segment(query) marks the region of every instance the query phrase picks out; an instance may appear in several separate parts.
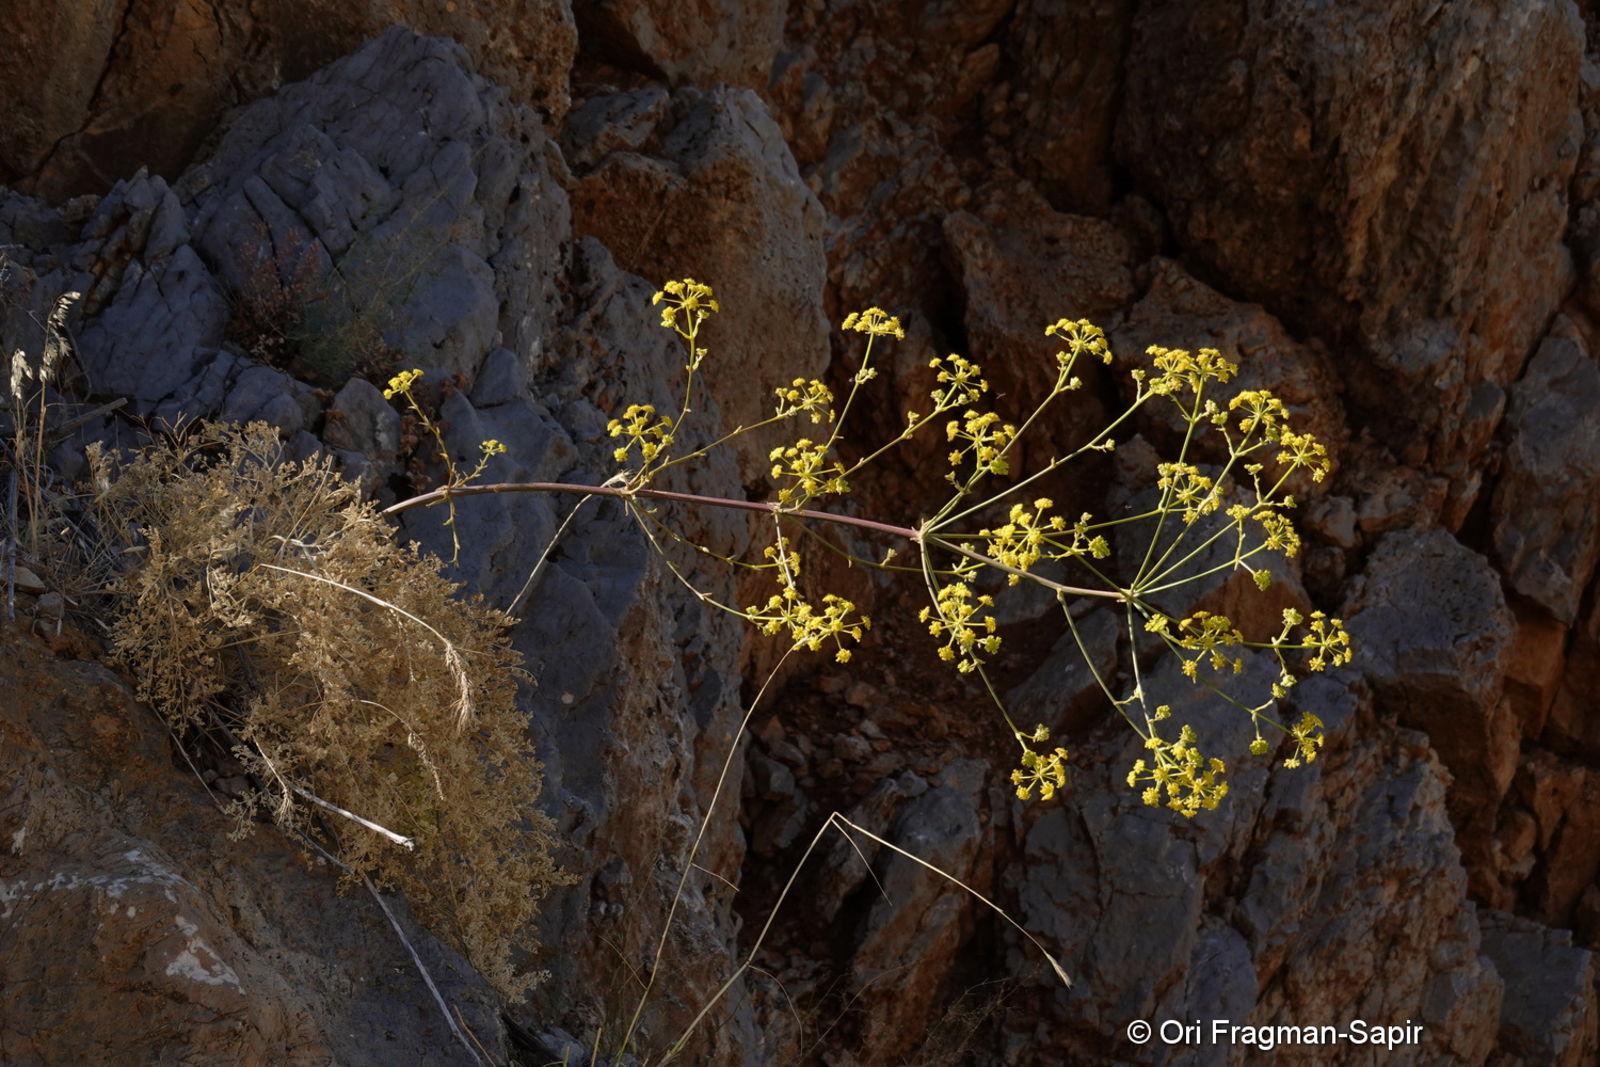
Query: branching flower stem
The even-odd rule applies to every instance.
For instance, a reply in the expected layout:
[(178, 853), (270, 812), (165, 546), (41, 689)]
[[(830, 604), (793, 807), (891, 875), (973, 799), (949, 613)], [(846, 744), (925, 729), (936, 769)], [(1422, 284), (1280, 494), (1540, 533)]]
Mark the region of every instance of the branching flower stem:
[(802, 508), (790, 508), (775, 502), (741, 500), (657, 489), (586, 485), (577, 483), (535, 482), (518, 482), (469, 485), (437, 489), (396, 503), (383, 510), (382, 515), (389, 516), (420, 506), (430, 506), (454, 497), (515, 492), (569, 493), (613, 497), (623, 500), (650, 499), (789, 517), (861, 529), (919, 544), (926, 543), (993, 567), (1002, 572), (1019, 574), (1058, 593), (1121, 600), (1127, 595), (1121, 591), (1070, 586), (1048, 580), (1039, 575), (1019, 570), (954, 541), (928, 535), (925, 530), (847, 515)]

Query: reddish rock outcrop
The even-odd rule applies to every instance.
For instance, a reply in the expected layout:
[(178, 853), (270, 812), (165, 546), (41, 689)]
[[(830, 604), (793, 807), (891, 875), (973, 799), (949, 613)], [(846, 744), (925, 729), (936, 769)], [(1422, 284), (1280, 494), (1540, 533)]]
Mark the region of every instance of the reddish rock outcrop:
[(1204, 3), (1146, 8), (1135, 18), (1126, 62), (1126, 100), (1117, 128), (1117, 152), (1141, 188), (1166, 210), (1179, 245), (1246, 298), (1258, 301), (1299, 329), (1319, 334), (1361, 356), (1361, 369), (1344, 375), (1346, 385), (1386, 440), (1461, 477), (1473, 459), (1463, 422), (1474, 386), (1510, 384), (1572, 281), (1571, 257), (1561, 239), (1567, 222), (1566, 188), (1583, 134), (1577, 95), (1585, 32), (1576, 7), (1527, 1), (1510, 7), (1485, 2), (1443, 5), (1426, 17), (1375, 3), (1353, 7)]
[(526, 102), (558, 120), (568, 104), (567, 73), (576, 51), (576, 29), (566, 0), (536, 0), (486, 18), (476, 5), (448, 0), (362, 0), (356, 3), (303, 0), (259, 6), (205, 5), (178, 0), (109, 0), (95, 5), (41, 9), (25, 0), (0, 2), (0, 36), (12, 43), (0, 60), (0, 111), (10, 117), (0, 133), (0, 180), (53, 199), (103, 191), (117, 178), (132, 173), (123, 166), (131, 158), (172, 179), (189, 163), (229, 108), (250, 102), (341, 57), (390, 24), (401, 23), (423, 33), (453, 36), (472, 52), (484, 69)]
[[(459, 1064), (465, 1054), (399, 938), (367, 893), (340, 894), (336, 870), (306, 864), (277, 832), (263, 828), (241, 842), (229, 840), (232, 822), (172, 750), (165, 726), (103, 665), (54, 657), (44, 642), (7, 626), (0, 636), (0, 842), (0, 920), (5, 930), (0, 976), (8, 993), (0, 1017), (0, 1058), (9, 1063), (164, 1062), (324, 1064), (391, 1062), (401, 1048), (412, 1063)], [(460, 957), (406, 920), (404, 904), (391, 903), (438, 985), (485, 1048), (503, 1050), (504, 1038), (491, 993)]]

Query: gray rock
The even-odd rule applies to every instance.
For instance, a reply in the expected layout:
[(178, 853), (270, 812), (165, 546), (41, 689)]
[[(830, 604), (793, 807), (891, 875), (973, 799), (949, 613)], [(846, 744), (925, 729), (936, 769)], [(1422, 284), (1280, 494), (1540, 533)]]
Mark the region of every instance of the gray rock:
[(913, 1045), (920, 1020), (925, 1020), (960, 943), (963, 918), (977, 903), (958, 887), (928, 869), (923, 863), (982, 891), (982, 878), (972, 869), (979, 852), (982, 798), (991, 769), (984, 760), (956, 760), (940, 774), (934, 787), (906, 803), (896, 817), (891, 832), (881, 835), (922, 862), (881, 847), (877, 854), (875, 896), (850, 962), (859, 1001), (868, 1009), (862, 1020), (870, 1027), (864, 1043), (871, 1063), (891, 1062), (895, 1049)]
[(1028, 678), (1006, 695), (1006, 702), (1025, 729), (1043, 723), (1058, 737), (1097, 718), (1105, 711), (1104, 697), (1095, 676), (1111, 680), (1116, 669), (1119, 623), (1113, 611), (1096, 610), (1075, 621), (1078, 637), (1069, 629), (1058, 639)]
[[(866, 884), (882, 847), (870, 839), (849, 840), (841, 833), (824, 838), (816, 863), (816, 871), (804, 885), (808, 906), (825, 924), (834, 922), (846, 902)], [(907, 771), (899, 776), (882, 780), (844, 814), (846, 818), (881, 835), (881, 828), (890, 827), (896, 814), (910, 798), (919, 797), (928, 791), (928, 783)]]
[(148, 412), (191, 378), (205, 358), (222, 343), (229, 310), (226, 299), (191, 246), (183, 245), (169, 256), (145, 268), (130, 262), (114, 295), (98, 316), (87, 322), (78, 335), (78, 350), (94, 393), (130, 396), (135, 411)]
[[(51, 620), (60, 620), (65, 612), (65, 600), (60, 592), (50, 591), (40, 595), (35, 605), (35, 613), (40, 619)], [(20, 582), (18, 588), (22, 588)]]
[[(1150, 563), (1149, 578), (1170, 566), (1170, 572), (1158, 584), (1168, 586), (1145, 597), (1149, 603), (1172, 618), (1181, 619), (1201, 610), (1227, 616), (1250, 640), (1263, 641), (1281, 630), (1283, 610), (1293, 608), (1307, 614), (1312, 606), (1300, 578), (1300, 558), (1277, 551), (1262, 552), (1243, 564), (1235, 563), (1239, 535), (1226, 532), (1232, 521), (1222, 509), (1185, 524), (1175, 519), (1148, 518), (1119, 525), (1108, 534), (1120, 573), (1132, 580)], [(1177, 449), (1163, 452), (1137, 436), (1119, 445), (1114, 456), (1117, 482), (1108, 499), (1107, 514), (1150, 514), (1159, 506), (1162, 491), (1156, 487), (1159, 465), (1176, 459)], [(1265, 591), (1257, 586), (1252, 570), (1267, 570), (1271, 583)], [(1220, 479), (1222, 466), (1198, 463), (1204, 476)], [(1229, 494), (1247, 499), (1250, 491), (1235, 480)], [(1158, 640), (1145, 639), (1147, 648), (1157, 648)], [(1247, 526), (1247, 537), (1258, 534)]]
[(1595, 954), (1573, 945), (1570, 932), (1552, 930), (1526, 919), (1500, 911), (1486, 910), (1478, 912), (1483, 930), (1483, 950), (1505, 982), (1505, 994), (1500, 1014), (1499, 1051), (1527, 1064), (1578, 1065), (1593, 1051), (1597, 1018), (1592, 989), (1596, 972)]
[(1514, 389), (1507, 417), (1510, 439), (1492, 505), (1494, 550), (1511, 589), (1538, 604), (1562, 623), (1573, 624), (1600, 551), (1600, 418), (1600, 367), (1576, 340), (1545, 339)]
[(329, 407), (329, 419), (322, 435), (327, 444), (362, 453), (377, 462), (393, 464), (400, 446), (400, 413), (376, 386), (362, 378), (352, 378), (337, 393)]
[(763, 800), (779, 800), (792, 796), (795, 791), (795, 782), (792, 772), (783, 764), (763, 756), (757, 752), (747, 757), (747, 764), (750, 769), (755, 795)]
[(563, 127), (562, 144), (568, 165), (579, 170), (598, 166), (612, 152), (643, 152), (662, 121), (667, 120), (670, 94), (661, 88), (647, 88), (595, 97), (574, 108), (568, 113)]
[(1343, 614), (1356, 649), (1355, 665), (1371, 680), (1379, 704), (1394, 711), (1405, 724), (1424, 729), (1457, 780), (1461, 810), (1489, 811), (1504, 793), (1515, 767), (1518, 725), (1501, 693), (1515, 628), (1498, 577), (1486, 560), (1440, 529), (1421, 532), (1396, 532), (1385, 535), (1377, 544)]
[(397, 471), (401, 437), (401, 420), (399, 412), (376, 386), (362, 378), (351, 378), (336, 395), (327, 410), (322, 439), (340, 455), (346, 475), (359, 482), (368, 496), (377, 493)]
[(274, 426), (287, 438), (313, 425), (320, 413), (320, 406), (310, 387), (285, 373), (270, 367), (255, 365), (246, 367), (236, 375), (225, 398), (219, 415), (223, 420), (240, 424), (263, 420)]
[[(565, 196), (550, 178), (551, 158), (536, 120), (463, 68), (460, 46), (392, 30), (310, 82), (294, 85), (253, 106), (231, 126), (211, 160), (185, 178), (180, 187), (193, 206), (204, 246), (229, 290), (246, 299), (268, 297), (288, 304), (300, 361), (336, 386), (364, 361), (421, 367), (437, 378), (476, 372), (486, 352), (500, 344), (525, 352), (537, 343), (554, 307), (561, 238), (567, 229)], [(502, 322), (501, 308), (516, 309)]]
[(41, 250), (64, 244), (69, 237), (67, 224), (57, 209), (44, 201), (18, 192), (6, 186), (0, 186), (0, 244), (7, 247), (8, 255), (16, 256), (28, 254), (29, 250)]
[(494, 406), (511, 401), (521, 395), (525, 387), (526, 365), (516, 354), (505, 348), (495, 348), (486, 355), (482, 368), (478, 372), (471, 396), (472, 403), (479, 408)]
[(101, 257), (112, 260), (121, 255), (140, 254), (148, 264), (170, 254), (190, 240), (188, 219), (177, 197), (162, 177), (151, 175), (142, 167), (132, 178), (117, 182), (101, 201), (79, 232), (79, 238), (102, 242)]
[(1232, 1052), (1227, 1043), (1210, 1041), (1212, 1020), (1224, 1020), (1238, 1025), (1250, 1018), (1254, 1007), (1258, 978), (1249, 948), (1238, 931), (1208, 914), (1201, 920), (1202, 926), (1190, 965), (1153, 1013), (1153, 1020), (1177, 1020), (1190, 1023), (1198, 1021), (1202, 1028), (1200, 1041), (1183, 1043), (1185, 1064), (1228, 1064)]
[(195, 374), (154, 407), (153, 416), (174, 425), (195, 419), (213, 418), (220, 412), (236, 378), (249, 363), (225, 349), (214, 351), (198, 350)]

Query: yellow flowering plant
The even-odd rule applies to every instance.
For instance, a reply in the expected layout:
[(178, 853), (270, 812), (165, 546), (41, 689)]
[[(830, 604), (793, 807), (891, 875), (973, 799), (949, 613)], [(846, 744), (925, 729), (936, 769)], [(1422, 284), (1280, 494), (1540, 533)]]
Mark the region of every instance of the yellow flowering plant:
[(478, 460), (471, 470), (463, 472), (458, 466), (445, 445), (441, 428), (428, 414), (415, 394), (414, 387), (424, 374), (420, 367), (398, 374), (390, 379), (383, 395), (386, 401), (401, 397), (421, 428), (433, 439), (437, 454), (446, 471), (446, 480), (442, 492), (448, 512), (444, 525), (451, 530), (453, 549), (452, 564), (459, 559), (460, 547), (459, 538), (455, 528), (455, 513), (452, 491), (476, 480), (484, 473), (492, 457), (506, 452), (505, 444), (493, 439), (481, 442)]
[[(877, 307), (847, 316), (841, 327), (865, 336), (864, 352), (842, 404), (821, 380), (796, 379), (775, 389), (771, 416), (691, 451), (678, 451), (680, 428), (694, 415), (694, 394), (705, 359), (702, 330), (719, 308), (710, 286), (686, 279), (667, 283), (655, 296), (663, 327), (676, 333), (686, 350), (684, 386), (676, 416), (634, 403), (608, 425), (620, 471), (602, 486), (537, 483), (474, 484), (497, 443), (486, 441), (478, 467), (463, 474), (446, 458), (448, 484), (390, 507), (390, 513), (478, 493), (518, 491), (571, 492), (620, 498), (675, 576), (704, 601), (787, 640), (792, 650), (828, 650), (845, 663), (871, 626), (852, 601), (833, 593), (816, 600), (802, 589), (802, 559), (791, 534), (826, 523), (897, 543), (884, 559), (849, 558), (864, 565), (918, 573), (928, 597), (920, 616), (944, 661), (980, 678), (1020, 751), (1010, 778), (1020, 799), (1052, 799), (1067, 783), (1067, 750), (1049, 746), (1049, 728), (1019, 726), (999, 697), (987, 671), (1002, 643), (990, 577), (1006, 587), (1030, 582), (1051, 592), (1083, 649), (1073, 607), (1086, 599), (1106, 602), (1122, 615), (1130, 646), (1154, 637), (1178, 660), (1183, 676), (1234, 704), (1255, 726), (1252, 754), (1270, 751), (1262, 728), (1276, 729), (1295, 743), (1287, 767), (1314, 760), (1322, 743), (1322, 723), (1309, 713), (1291, 726), (1276, 720), (1275, 709), (1300, 674), (1348, 663), (1353, 652), (1341, 619), (1284, 608), (1279, 633), (1251, 641), (1229, 617), (1201, 610), (1175, 620), (1155, 605), (1155, 597), (1228, 570), (1245, 572), (1262, 591), (1272, 583), (1266, 556), (1295, 557), (1301, 544), (1287, 513), (1297, 503), (1288, 487), (1297, 474), (1320, 482), (1331, 467), (1325, 446), (1293, 428), (1287, 406), (1265, 389), (1219, 396), (1238, 368), (1215, 350), (1148, 349), (1153, 368), (1130, 370), (1134, 397), (1125, 409), (1082, 443), (1026, 470), (1013, 470), (1021, 440), (1046, 423), (1052, 407), (1083, 385), (1079, 361), (1114, 362), (1105, 334), (1088, 321), (1060, 319), (1043, 332), (1057, 342), (1054, 384), (1021, 420), (1007, 420), (987, 402), (992, 391), (979, 363), (958, 354), (933, 357), (926, 410), (909, 410), (893, 437), (848, 459), (841, 445), (844, 425), (863, 388), (875, 378), (874, 347), (906, 336), (900, 320)], [(1156, 402), (1174, 405), (1185, 431), (1177, 455), (1154, 466), (1155, 505), (1138, 514), (1103, 518), (1083, 510), (1074, 519), (1033, 489), (1040, 480), (1086, 454), (1112, 452), (1137, 411)], [(1200, 739), (1188, 724), (1168, 736), (1171, 703), (1152, 703), (1138, 656), (1131, 656), (1131, 688), (1120, 695), (1084, 656), (1110, 703), (1142, 739), (1145, 752), (1126, 777), (1145, 802), (1190, 816), (1215, 807), (1227, 793), (1226, 760), (1201, 754)], [(668, 553), (668, 540), (684, 541), (658, 513), (665, 502), (744, 510), (765, 516), (773, 535), (759, 557), (729, 562), (766, 572), (777, 587), (764, 603), (745, 606), (724, 603), (694, 586)], [(826, 509), (827, 500), (849, 494), (853, 477), (892, 449), (923, 434), (944, 434), (949, 498), (915, 525), (869, 519)], [(813, 428), (769, 454), (773, 496), (765, 501), (709, 497), (657, 488), (661, 473), (754, 430), (792, 420)], [(1243, 696), (1228, 687), (1252, 649), (1273, 656), (1279, 673), (1266, 692)], [(1145, 543), (1130, 573), (1114, 574), (1109, 562), (1118, 526)], [(403, 397), (438, 440), (438, 433), (411, 395), (418, 371), (392, 379), (387, 395)], [(1221, 446), (1221, 465), (1198, 462), (1204, 436)], [(1066, 567), (1083, 576), (1074, 585), (1049, 577)], [(916, 563), (891, 567), (889, 559), (908, 548)]]
[[(1198, 610), (1176, 619), (1157, 606), (1174, 589), (1226, 572), (1245, 572), (1262, 592), (1272, 584), (1267, 556), (1293, 557), (1301, 546), (1287, 512), (1295, 506), (1290, 479), (1322, 480), (1331, 467), (1325, 448), (1310, 435), (1293, 430), (1286, 405), (1262, 389), (1217, 396), (1238, 369), (1214, 350), (1149, 349), (1153, 370), (1133, 369), (1131, 403), (1082, 443), (1020, 470), (1020, 443), (1049, 422), (1052, 407), (1083, 386), (1079, 361), (1114, 362), (1105, 334), (1088, 321), (1060, 319), (1043, 332), (1058, 343), (1053, 386), (1026, 417), (1008, 420), (990, 402), (991, 388), (978, 362), (958, 354), (932, 357), (927, 402), (905, 412), (903, 425), (873, 448), (846, 447), (843, 426), (875, 377), (874, 347), (906, 338), (899, 319), (876, 307), (847, 316), (841, 327), (864, 336), (864, 352), (841, 402), (822, 380), (799, 378), (774, 388), (771, 415), (691, 449), (683, 445), (707, 351), (701, 334), (719, 308), (709, 285), (685, 279), (667, 283), (654, 297), (663, 325), (685, 346), (684, 377), (675, 415), (631, 403), (607, 426), (618, 471), (599, 485), (534, 482), (484, 484), (477, 481), (499, 445), (485, 441), (476, 467), (462, 472), (445, 452), (441, 435), (412, 396), (420, 371), (397, 375), (386, 395), (403, 400), (434, 438), (447, 471), (446, 484), (388, 507), (387, 514), (442, 503), (477, 494), (532, 491), (610, 497), (621, 501), (672, 575), (702, 601), (788, 643), (780, 664), (794, 653), (822, 651), (848, 664), (872, 622), (845, 596), (807, 592), (798, 537), (829, 525), (890, 544), (876, 560), (819, 537), (823, 545), (855, 563), (919, 577), (928, 599), (920, 614), (941, 659), (980, 679), (1019, 751), (1009, 779), (1019, 800), (1052, 800), (1068, 785), (1068, 750), (1051, 744), (1050, 728), (1016, 723), (988, 674), (1002, 643), (996, 597), (1028, 582), (1053, 594), (1099, 688), (1140, 739), (1143, 752), (1125, 779), (1147, 805), (1163, 805), (1188, 818), (1217, 807), (1228, 793), (1227, 762), (1203, 752), (1192, 724), (1171, 725), (1173, 702), (1158, 703), (1146, 685), (1140, 649), (1159, 641), (1189, 681), (1229, 701), (1255, 725), (1251, 755), (1269, 754), (1264, 727), (1292, 740), (1291, 769), (1317, 758), (1324, 725), (1310, 712), (1288, 725), (1274, 715), (1299, 675), (1349, 663), (1351, 643), (1340, 619), (1285, 608), (1277, 634), (1253, 640), (1225, 615)], [(1142, 407), (1174, 404), (1185, 430), (1176, 454), (1152, 469), (1153, 505), (1115, 518), (1064, 507), (1040, 492), (1042, 480), (1083, 456), (1114, 451)], [(765, 546), (748, 558), (714, 558), (767, 575), (774, 590), (756, 605), (727, 604), (694, 584), (671, 550), (684, 544), (712, 556), (671, 525), (668, 504), (731, 509), (756, 514), (771, 530)], [(946, 446), (945, 501), (915, 524), (860, 517), (827, 506), (850, 492), (857, 475), (891, 450), (924, 435)], [(795, 422), (795, 437), (769, 451), (771, 493), (766, 501), (716, 497), (666, 489), (661, 475), (754, 430)], [(633, 1042), (658, 975), (679, 901), (739, 749), (731, 745), (686, 859), (633, 1014), (621, 1028), (617, 1056)], [(1076, 621), (1085, 602), (1101, 602), (1120, 614), (1132, 653), (1125, 687), (1098, 670)], [(1040, 949), (1064, 985), (1072, 982), (1040, 942), (973, 888), (836, 813), (819, 829), (864, 836), (962, 887)], [(1279, 671), (1264, 693), (1236, 693), (1249, 654), (1270, 654)], [(749, 953), (712, 999), (714, 1003), (752, 966), (771, 920)], [(659, 1062), (675, 1059), (711, 1008), (708, 1002)], [(1221, 463), (1202, 464), (1202, 437), (1220, 443)], [(741, 733), (777, 673), (775, 669), (746, 709)]]

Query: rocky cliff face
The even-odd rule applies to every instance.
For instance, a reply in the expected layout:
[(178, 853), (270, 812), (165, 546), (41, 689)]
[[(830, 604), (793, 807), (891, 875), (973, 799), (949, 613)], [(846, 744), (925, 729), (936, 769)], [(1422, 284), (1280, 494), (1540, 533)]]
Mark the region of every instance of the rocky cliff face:
[[(415, 457), (374, 367), (395, 359), (454, 385), (437, 399), (455, 452), (495, 437), (509, 446), (497, 480), (600, 480), (611, 470), (605, 421), (626, 402), (666, 403), (682, 362), (647, 303), (655, 283), (689, 274), (716, 283), (729, 311), (716, 327), (707, 427), (752, 422), (772, 387), (812, 373), (847, 381), (854, 357), (826, 324), (871, 303), (903, 313), (911, 334), (883, 367), (891, 397), (919, 390), (928, 350), (971, 352), (1018, 401), (1047, 386), (1043, 326), (1063, 315), (1097, 320), (1127, 361), (1152, 343), (1217, 348), (1290, 404), (1334, 450), (1335, 474), (1301, 502), (1306, 545), (1287, 595), (1343, 612), (1360, 651), (1354, 665), (1295, 690), (1295, 703), (1328, 723), (1328, 752), (1305, 770), (1243, 766), (1222, 809), (1193, 823), (1140, 805), (1120, 781), (1134, 754), (1057, 623), (1019, 607), (1004, 681), (1025, 719), (1048, 722), (1073, 750), (1072, 788), (1048, 806), (1013, 800), (976, 694), (934, 674), (898, 592), (839, 569), (887, 630), (851, 667), (789, 664), (735, 761), (680, 903), (638, 1048), (664, 1048), (731, 976), (811, 837), (834, 809), (993, 898), (1057, 954), (1077, 983), (1061, 989), (1022, 938), (965, 894), (888, 849), (823, 837), (751, 970), (717, 1000), (688, 1055), (705, 1063), (1251, 1062), (1253, 1049), (1209, 1041), (1209, 1023), (1420, 1026), (1391, 1056), (1352, 1044), (1278, 1048), (1284, 1062), (1583, 1063), (1596, 1056), (1600, 881), (1599, 363), (1600, 31), (1578, 5), (1465, 2), (1397, 15), (1389, 5), (861, 2), (525, 5), (489, 20), (451, 4), (279, 5), (271, 16), (129, 0), (81, 17), (0, 4), (12, 40), (0, 168), (0, 245), (32, 293), (83, 292), (66, 413), (125, 397), (124, 413), (91, 417), (52, 457), (63, 477), (81, 475), (85, 442), (135, 443), (134, 417), (267, 419), (303, 454), (324, 447), (378, 496), (441, 473)], [(21, 595), (29, 636), (10, 637), (0, 704), (0, 918), (4, 918), (0, 1059), (22, 1063), (133, 1055), (230, 1062), (470, 1062), (379, 911), (264, 831), (234, 844), (159, 726), (57, 617), (51, 589)], [(767, 648), (677, 585), (618, 506), (592, 500), (580, 508), (525, 604), (515, 638), (539, 684), (524, 698), (576, 886), (555, 896), (544, 917), (544, 986), (505, 1018), (464, 962), (411, 926), (407, 935), (490, 1059), (580, 1060), (624, 1026)], [(574, 501), (517, 494), (461, 507), (462, 579), (509, 605)], [(685, 473), (680, 488), (733, 496), (761, 488), (766, 441)], [(913, 500), (914, 454), (859, 491), (863, 512)], [(1090, 508), (1137, 492), (1130, 469), (1111, 462), (1072, 485)], [(1123, 1034), (1131, 1020), (1205, 1022), (1207, 1040), (1132, 1045)], [(1065, 440), (1120, 400), (1109, 375), (1049, 434)], [(749, 545), (745, 522), (709, 513), (690, 532), (722, 554)], [(1080, 621), (1103, 674), (1127, 660), (1107, 618)], [(409, 512), (406, 535), (448, 553), (436, 515)], [(1194, 707), (1220, 738), (1249, 728), (1220, 708)], [(750, 596), (709, 566), (693, 576), (720, 597)], [(1159, 446), (1172, 429), (1153, 417), (1136, 430)]]

